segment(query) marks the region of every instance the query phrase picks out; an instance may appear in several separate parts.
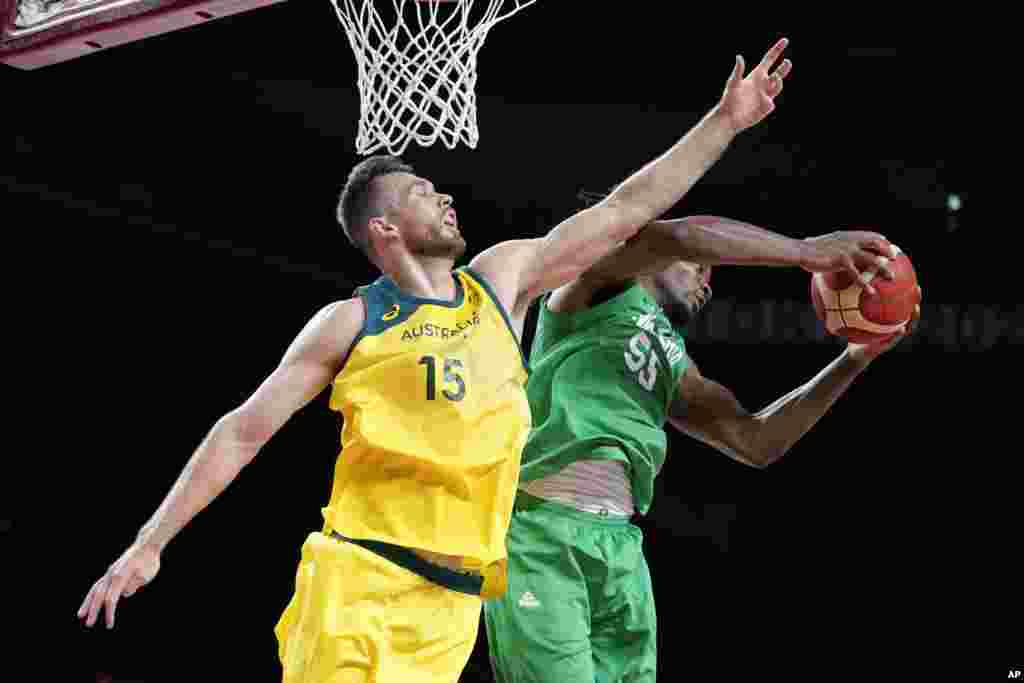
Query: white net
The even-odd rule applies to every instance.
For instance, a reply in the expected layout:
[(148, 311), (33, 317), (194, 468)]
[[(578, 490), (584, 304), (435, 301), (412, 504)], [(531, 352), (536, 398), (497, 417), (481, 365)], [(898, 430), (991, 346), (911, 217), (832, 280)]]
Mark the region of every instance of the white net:
[(477, 57), (490, 29), (496, 24), (532, 4), (537, 0), (432, 0), (332, 0), (356, 58), (361, 107), (356, 144), (357, 153), (367, 155), (382, 149), (400, 156), (411, 141), (426, 148), (440, 140), (450, 150), (460, 141), (474, 149), (479, 139), (476, 105)]

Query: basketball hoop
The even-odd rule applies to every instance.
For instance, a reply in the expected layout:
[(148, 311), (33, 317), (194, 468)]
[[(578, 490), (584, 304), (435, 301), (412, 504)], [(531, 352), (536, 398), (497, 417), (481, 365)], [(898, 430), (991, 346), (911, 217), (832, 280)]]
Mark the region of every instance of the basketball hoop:
[[(427, 148), (439, 140), (451, 150), (461, 141), (474, 150), (479, 139), (476, 109), (477, 56), (491, 27), (537, 1), (535, 0), (440, 0), (332, 0), (356, 58), (361, 106), (356, 149), (359, 154), (368, 155), (385, 147), (392, 155), (401, 155), (411, 141)], [(472, 12), (474, 4), (485, 6)]]

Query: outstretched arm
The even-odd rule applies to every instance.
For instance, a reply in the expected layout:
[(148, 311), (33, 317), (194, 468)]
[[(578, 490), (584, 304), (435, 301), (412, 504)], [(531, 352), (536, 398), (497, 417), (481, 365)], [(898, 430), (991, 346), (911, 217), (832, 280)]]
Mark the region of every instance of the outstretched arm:
[(878, 268), (885, 278), (893, 276), (887, 265), (885, 237), (877, 233), (858, 231), (838, 232), (812, 239), (796, 239), (744, 222), (716, 216), (692, 216), (680, 219), (656, 221), (645, 227), (632, 239), (614, 249), (581, 276), (582, 286), (601, 287), (644, 275), (657, 273), (679, 260), (711, 265), (778, 266), (801, 267), (811, 272), (827, 272), (844, 270), (859, 278), (864, 270)]
[(784, 38), (769, 50), (759, 65), (745, 79), (743, 59), (739, 57), (720, 101), (705, 117), (667, 152), (649, 163), (620, 184), (608, 197), (564, 221), (542, 239), (503, 242), (476, 257), (471, 265), (489, 278), (502, 302), (510, 311), (521, 312), (538, 296), (574, 279), (614, 248), (675, 205), (720, 156), (738, 133), (759, 122), (774, 109), (774, 98), (781, 92), (783, 80), (792, 66), (787, 59), (772, 73), (772, 68), (787, 44)]
[(220, 418), (199, 446), (160, 506), (140, 531), (136, 540), (93, 586), (77, 613), (90, 626), (94, 625), (101, 610), (106, 606), (108, 628), (112, 628), (117, 603), (121, 596), (129, 596), (153, 579), (159, 569), (159, 558), (163, 549), (180, 530), (219, 495), (293, 414), (318, 395), (332, 380), (362, 324), (364, 315), (361, 300), (353, 299), (333, 304), (321, 310), (306, 326), (289, 347), (279, 365), (245, 403)]
[(889, 350), (914, 329), (920, 314), (918, 308), (905, 331), (884, 342), (872, 346), (852, 345), (813, 378), (756, 413), (747, 412), (728, 388), (703, 376), (694, 364), (690, 366), (681, 378), (676, 397), (670, 407), (669, 421), (676, 428), (740, 462), (759, 468), (766, 467), (784, 456), (800, 438), (809, 431), (875, 358)]

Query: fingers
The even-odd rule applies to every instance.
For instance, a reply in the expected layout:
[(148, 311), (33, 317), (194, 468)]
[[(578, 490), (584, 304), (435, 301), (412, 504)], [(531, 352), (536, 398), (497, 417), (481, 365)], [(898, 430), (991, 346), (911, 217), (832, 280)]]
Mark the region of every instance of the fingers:
[(916, 305), (910, 319), (902, 326), (901, 330), (884, 342), (882, 348), (884, 350), (888, 350), (892, 348), (905, 338), (913, 334), (916, 330), (920, 319), (921, 313), (920, 306)]
[(900, 327), (899, 331), (878, 340), (862, 344), (851, 343), (847, 346), (859, 357), (871, 360), (889, 351), (907, 337), (913, 334), (917, 329), (921, 315), (920, 305), (916, 305), (910, 319)]
[(87, 612), (86, 626), (91, 627), (95, 624), (105, 598), (109, 582), (108, 578), (106, 575), (99, 580), (94, 585), (87, 600), (89, 604)]
[(872, 277), (869, 273), (863, 272), (859, 269), (855, 260), (849, 255), (844, 255), (843, 262), (845, 268), (857, 281), (861, 282), (867, 292), (870, 296), (874, 296), (877, 292), (871, 284)]
[(895, 280), (895, 273), (889, 265), (890, 259), (884, 256), (878, 256), (872, 255), (871, 258), (876, 269), (880, 273), (887, 279), (891, 280)]
[(115, 574), (103, 603), (106, 608), (106, 623), (108, 629), (113, 628), (117, 604), (122, 594), (127, 583), (127, 578), (121, 574)]
[(101, 612), (106, 609), (106, 622), (108, 629), (113, 627), (116, 608), (119, 600), (125, 592), (125, 587), (130, 584), (128, 578), (121, 574), (114, 574), (104, 576), (94, 584), (83, 604), (78, 611), (79, 618), (86, 616), (86, 626), (91, 627), (95, 625)]
[(80, 618), (84, 616), (87, 613), (96, 584), (93, 585), (95, 586), (91, 587), (84, 600), (77, 612), (77, 616)]
[(91, 608), (92, 602), (98, 586), (100, 582), (96, 582), (91, 588), (77, 613), (77, 617), (81, 618), (87, 615)]
[(896, 279), (895, 272), (889, 265), (892, 259), (890, 258), (891, 250), (886, 247), (885, 243), (877, 240), (869, 240), (858, 244), (864, 255), (866, 260), (880, 273), (887, 279), (892, 280)]
[(867, 237), (862, 239), (857, 245), (862, 249), (874, 252), (878, 254), (889, 256), (894, 256), (893, 252), (890, 246), (889, 247), (884, 237), (879, 236), (877, 237)]
[(782, 92), (784, 85), (784, 80), (791, 70), (793, 65), (787, 58), (771, 75), (767, 77), (767, 83), (766, 90), (768, 95), (773, 98), (778, 96)]
[(859, 251), (857, 255), (857, 260), (861, 261), (864, 265), (865, 269), (872, 268), (882, 275), (885, 279), (892, 280), (896, 278), (895, 272), (890, 266), (891, 258), (883, 254), (892, 254), (891, 250), (887, 248), (886, 244), (878, 240), (865, 240), (857, 244)]
[(736, 55), (736, 62), (733, 70), (727, 82), (727, 88), (731, 88), (742, 79), (745, 68), (745, 64), (742, 55)]
[(920, 320), (921, 316), (921, 309), (919, 303), (915, 308), (914, 312), (907, 326), (907, 334), (911, 334), (916, 330)]
[(891, 335), (878, 343), (877, 349), (879, 354), (883, 353), (890, 350), (906, 337), (908, 333), (908, 325), (904, 324), (899, 331)]
[(788, 76), (792, 69), (792, 63), (789, 59), (785, 59), (780, 66), (776, 70), (773, 75), (778, 76), (779, 80), (784, 80)]
[(788, 39), (782, 37), (774, 46), (768, 50), (757, 67), (757, 69), (766, 74), (771, 66), (778, 60), (788, 43)]
[(121, 597), (129, 597), (131, 596), (148, 582), (146, 578), (139, 575), (133, 575), (128, 581)]

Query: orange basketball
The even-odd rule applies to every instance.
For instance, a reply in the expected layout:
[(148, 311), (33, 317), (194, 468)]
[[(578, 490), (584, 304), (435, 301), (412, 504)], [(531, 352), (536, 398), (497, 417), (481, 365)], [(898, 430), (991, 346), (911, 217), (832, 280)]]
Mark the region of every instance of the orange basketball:
[(891, 280), (884, 278), (873, 269), (866, 272), (876, 292), (872, 297), (849, 272), (813, 273), (811, 279), (811, 295), (815, 311), (829, 333), (853, 343), (869, 343), (883, 340), (902, 330), (905, 323), (909, 321), (920, 298), (916, 273), (909, 257), (892, 244), (897, 254), (887, 264), (894, 273), (895, 279)]

